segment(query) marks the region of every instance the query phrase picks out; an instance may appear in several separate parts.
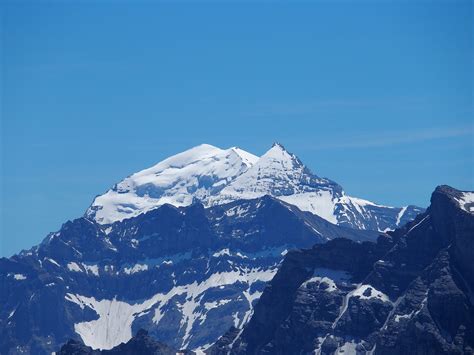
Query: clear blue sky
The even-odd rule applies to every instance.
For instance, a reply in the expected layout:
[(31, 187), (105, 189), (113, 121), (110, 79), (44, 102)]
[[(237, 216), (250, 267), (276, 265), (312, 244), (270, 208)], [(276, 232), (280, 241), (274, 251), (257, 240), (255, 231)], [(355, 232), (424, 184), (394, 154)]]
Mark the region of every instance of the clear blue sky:
[(204, 142), (222, 147), (238, 146), (256, 154), (262, 154), (277, 140), (293, 151), (315, 172), (339, 182), (349, 194), (391, 205), (428, 205), (431, 192), (437, 184), (449, 184), (461, 189), (473, 189), (473, 10), (471, 1), (393, 1), (353, 2), (347, 1), (290, 3), (212, 2), (142, 3), (123, 1), (60, 1), (50, 2), (4, 1), (2, 7), (2, 115), (1, 124), (2, 156), (1, 255), (7, 256), (38, 243), (48, 232), (58, 230), (64, 221), (81, 216), (96, 194), (100, 194), (122, 178), (185, 149)]

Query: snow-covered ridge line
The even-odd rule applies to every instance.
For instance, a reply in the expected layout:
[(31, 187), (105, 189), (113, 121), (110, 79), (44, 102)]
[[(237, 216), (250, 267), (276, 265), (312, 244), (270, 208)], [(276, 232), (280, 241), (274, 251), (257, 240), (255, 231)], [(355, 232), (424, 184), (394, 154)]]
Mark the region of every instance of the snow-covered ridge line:
[[(253, 199), (269, 195), (296, 206), (301, 210), (313, 213), (332, 223), (359, 229), (368, 229), (380, 231), (392, 230), (411, 219), (422, 210), (412, 206), (402, 208), (386, 206), (346, 195), (341, 186), (326, 178), (321, 178), (311, 172), (296, 155), (290, 153), (280, 144), (274, 144), (266, 153), (259, 157), (236, 147), (221, 149), (205, 143), (166, 159), (152, 167), (133, 174), (114, 186), (104, 194), (97, 197), (87, 211), (86, 216), (101, 224), (106, 225), (136, 216), (165, 204), (170, 204), (178, 207), (187, 206), (198, 200), (206, 207), (224, 204), (243, 199)], [(245, 211), (235, 211), (240, 214)]]

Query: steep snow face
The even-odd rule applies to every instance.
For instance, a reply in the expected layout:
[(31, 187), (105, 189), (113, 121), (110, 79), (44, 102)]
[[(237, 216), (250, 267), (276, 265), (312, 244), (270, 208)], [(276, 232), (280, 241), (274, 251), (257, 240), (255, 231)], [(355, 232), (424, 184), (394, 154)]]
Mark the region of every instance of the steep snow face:
[(281, 145), (277, 143), (268, 151), (250, 168), (232, 182), (220, 192), (218, 196), (211, 198), (211, 204), (217, 204), (232, 201), (238, 199), (253, 199), (267, 194), (277, 197), (303, 194), (317, 190), (325, 190), (330, 192), (335, 195), (341, 194), (342, 190), (339, 185), (327, 179), (322, 179), (311, 173), (295, 155), (290, 153)]
[(190, 205), (194, 198), (205, 200), (208, 196), (215, 194), (250, 167), (257, 161), (257, 157), (236, 147), (225, 150), (209, 145), (203, 144), (166, 159), (152, 167), (136, 173), (125, 179), (104, 194), (96, 198), (86, 213), (86, 216), (94, 219), (100, 224), (108, 224), (132, 217), (166, 203), (178, 206)]
[(323, 190), (300, 193), (287, 196), (279, 196), (278, 198), (290, 204), (297, 206), (301, 210), (310, 212), (319, 216), (334, 224), (338, 224), (337, 216), (335, 213), (335, 209), (338, 198), (334, 196), (333, 191)]
[(209, 204), (213, 205), (220, 204), (240, 199), (249, 199), (256, 198), (266, 195), (271, 195), (296, 206), (302, 210), (311, 212), (333, 223), (337, 223), (337, 218), (335, 214), (335, 205), (339, 197), (343, 195), (342, 187), (329, 179), (321, 178), (313, 174), (309, 170), (295, 155), (290, 153), (281, 145), (276, 143), (254, 165), (224, 188), (217, 196), (212, 196), (209, 200)]
[[(408, 207), (402, 209), (380, 205), (363, 199), (347, 196), (340, 185), (328, 179), (319, 177), (311, 172), (295, 155), (290, 153), (280, 144), (275, 144), (272, 148), (259, 159), (254, 165), (224, 188), (215, 196), (211, 196), (207, 202), (212, 205), (220, 204), (240, 199), (250, 199), (260, 197), (264, 195), (271, 195), (283, 201), (296, 206), (301, 210), (310, 212), (319, 216), (334, 224), (338, 224), (359, 229), (371, 229), (383, 232), (399, 226)], [(391, 216), (387, 221), (387, 214)]]

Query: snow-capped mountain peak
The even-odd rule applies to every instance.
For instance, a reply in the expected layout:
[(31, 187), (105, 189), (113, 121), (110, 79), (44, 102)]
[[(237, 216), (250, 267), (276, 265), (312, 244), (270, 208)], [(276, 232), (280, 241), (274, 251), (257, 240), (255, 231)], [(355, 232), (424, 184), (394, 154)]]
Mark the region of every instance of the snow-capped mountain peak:
[(322, 187), (321, 184), (326, 185), (332, 185), (330, 181), (325, 179), (321, 179), (309, 171), (296, 155), (289, 152), (279, 143), (275, 143), (256, 163), (222, 190), (218, 196), (212, 196), (209, 203), (213, 205), (240, 199), (248, 199), (260, 197), (268, 194), (276, 197), (293, 195), (308, 191), (314, 188)]
[(308, 211), (321, 217), (332, 223), (359, 229), (370, 229), (381, 231), (392, 229), (413, 218), (421, 209), (411, 206), (407, 208), (388, 207), (346, 195), (341, 186), (329, 179), (320, 177), (310, 171), (295, 154), (289, 153), (281, 143), (276, 143), (260, 158), (237, 147), (223, 149), (207, 144), (200, 145), (168, 158), (149, 168), (133, 174), (114, 186), (104, 194), (97, 197), (87, 211), (86, 216), (101, 224), (109, 224), (136, 216), (167, 203), (178, 207), (189, 205), (198, 199), (205, 207), (220, 205), (242, 199), (252, 199), (270, 195), (296, 206), (303, 211)]
[(296, 155), (288, 152), (282, 144), (276, 142), (272, 146), (260, 159), (262, 166), (264, 162), (275, 163), (279, 164), (287, 170), (292, 170), (303, 167), (303, 164)]
[(94, 219), (101, 224), (106, 224), (132, 217), (167, 203), (177, 206), (185, 206), (191, 204), (194, 198), (204, 200), (210, 195), (216, 193), (255, 163), (259, 158), (239, 148), (235, 147), (224, 150), (208, 144), (202, 144), (166, 159), (151, 167), (131, 175), (100, 196), (96, 197), (94, 201), (86, 213), (86, 216)]

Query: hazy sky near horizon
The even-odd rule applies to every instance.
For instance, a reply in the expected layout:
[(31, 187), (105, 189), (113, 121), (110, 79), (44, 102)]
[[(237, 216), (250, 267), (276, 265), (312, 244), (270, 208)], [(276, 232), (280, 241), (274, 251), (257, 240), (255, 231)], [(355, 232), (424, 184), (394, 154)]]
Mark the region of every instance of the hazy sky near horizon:
[(228, 1), (223, 4), (211, 2), (11, 1), (2, 2), (1, 54), (2, 78), (1, 157), (2, 177), (0, 255), (8, 256), (39, 243), (49, 232), (58, 230), (64, 221), (81, 216), (94, 197), (128, 175), (197, 144), (208, 143), (224, 148), (238, 146), (260, 156), (277, 140), (298, 156), (316, 174), (330, 178), (341, 184), (349, 194), (389, 205), (427, 205), (435, 185), (448, 184), (460, 189), (474, 189), (473, 62), (473, 10), (471, 1), (362, 1), (266, 2)]

